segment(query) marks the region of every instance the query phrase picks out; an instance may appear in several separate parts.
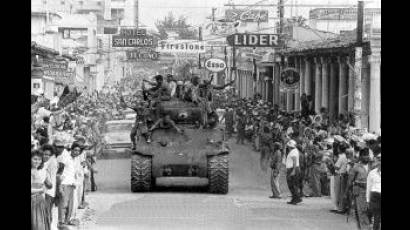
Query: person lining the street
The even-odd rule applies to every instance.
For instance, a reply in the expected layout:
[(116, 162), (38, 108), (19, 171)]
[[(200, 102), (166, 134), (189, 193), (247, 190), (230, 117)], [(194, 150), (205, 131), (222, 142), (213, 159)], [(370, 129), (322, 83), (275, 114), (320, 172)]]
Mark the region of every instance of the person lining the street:
[(76, 225), (73, 214), (74, 208), (75, 208), (74, 203), (75, 196), (74, 195), (76, 184), (77, 167), (76, 166), (76, 158), (80, 155), (81, 151), (81, 147), (78, 143), (74, 142), (71, 147), (71, 152), (67, 154), (60, 155), (59, 162), (60, 166), (59, 170), (60, 178), (60, 184), (58, 193), (60, 198), (58, 206), (58, 227), (63, 227), (66, 225)]
[(270, 160), (271, 174), (271, 186), (272, 194), (273, 195), (268, 198), (281, 199), (281, 193), (279, 184), (280, 172), (281, 164), (282, 160), (281, 145), (278, 141), (273, 144), (273, 153)]
[(46, 172), (47, 177), (51, 184), (51, 188), (47, 189), (45, 193), (46, 208), (47, 208), (49, 215), (50, 213), (49, 218), (50, 218), (49, 222), (52, 223), (52, 213), (53, 207), (55, 203), (55, 197), (57, 184), (56, 184), (58, 165), (57, 160), (55, 154), (55, 150), (53, 146), (47, 144), (42, 146), (44, 168)]
[(355, 164), (353, 168), (350, 170), (349, 174), (348, 183), (348, 187), (352, 187), (352, 191), (354, 204), (355, 215), (358, 229), (362, 230), (366, 230), (370, 229), (370, 223), (367, 211), (368, 206), (366, 198), (367, 188), (367, 181), (369, 166), (370, 157), (369, 156), (369, 152), (367, 148), (361, 148), (359, 155), (359, 162)]
[(367, 178), (366, 195), (366, 200), (368, 204), (369, 210), (371, 213), (373, 217), (373, 230), (378, 230), (380, 229), (381, 221), (381, 153), (379, 153), (376, 158), (377, 158), (378, 162), (377, 167), (370, 171)]
[(292, 197), (291, 201), (287, 202), (289, 204), (295, 205), (301, 202), (302, 202), (302, 200), (299, 193), (299, 181), (298, 177), (300, 172), (299, 163), (299, 153), (296, 147), (296, 143), (295, 141), (291, 139), (287, 144), (288, 150), (289, 152), (286, 158), (287, 180), (288, 186), (291, 193)]
[(43, 158), (42, 153), (38, 150), (33, 150), (31, 153), (31, 225), (33, 230), (50, 230), (51, 228), (50, 215), (53, 215), (48, 211), (44, 193), (53, 186), (49, 180), (48, 180), (46, 171), (43, 167)]

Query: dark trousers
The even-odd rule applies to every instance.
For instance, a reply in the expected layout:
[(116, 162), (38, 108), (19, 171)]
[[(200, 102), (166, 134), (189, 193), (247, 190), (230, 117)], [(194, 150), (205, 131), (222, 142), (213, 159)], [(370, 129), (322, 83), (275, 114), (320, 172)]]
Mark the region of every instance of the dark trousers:
[(97, 184), (96, 186), (94, 171), (92, 170), (90, 170), (90, 175), (91, 191), (95, 192), (93, 191), (97, 191)]
[(237, 144), (244, 144), (245, 134), (244, 130), (238, 130), (237, 139)]
[(380, 229), (381, 221), (381, 193), (373, 192), (371, 192), (370, 195), (369, 209), (373, 216), (373, 230), (378, 230)]
[(287, 169), (287, 181), (288, 187), (290, 191), (292, 196), (292, 200), (290, 201), (296, 201), (300, 200), (299, 185), (299, 177), (297, 174), (293, 175), (290, 175), (292, 171), (292, 169)]
[[(358, 228), (362, 230), (368, 230), (370, 225), (370, 222), (368, 214), (368, 209), (366, 199), (366, 189), (365, 187), (363, 188), (357, 188), (358, 192), (358, 194), (356, 194), (354, 198), (355, 212), (357, 224)], [(356, 188), (352, 189), (355, 190), (355, 189)]]
[(62, 192), (60, 196), (58, 207), (58, 219), (59, 223), (69, 223), (73, 214), (74, 202), (74, 190), (75, 186), (71, 185), (60, 185), (61, 187)]
[(320, 165), (316, 164), (315, 164), (311, 166), (310, 175), (310, 186), (312, 190), (312, 194), (310, 194), (314, 197), (319, 197), (322, 195), (321, 190), (321, 180), (320, 180), (322, 173), (320, 167)]
[(304, 189), (305, 175), (305, 171), (306, 171), (305, 169), (301, 169), (301, 172), (299, 176), (298, 175), (299, 183), (298, 185), (299, 189), (299, 193), (302, 198), (304, 196), (303, 187)]
[(54, 203), (54, 199), (55, 201), (54, 197), (51, 196), (47, 194), (45, 194), (46, 213), (47, 213), (49, 219), (49, 223), (52, 223), (52, 210)]
[(130, 134), (130, 138), (133, 145), (135, 145), (135, 137), (137, 134), (137, 129), (136, 124), (132, 129)]

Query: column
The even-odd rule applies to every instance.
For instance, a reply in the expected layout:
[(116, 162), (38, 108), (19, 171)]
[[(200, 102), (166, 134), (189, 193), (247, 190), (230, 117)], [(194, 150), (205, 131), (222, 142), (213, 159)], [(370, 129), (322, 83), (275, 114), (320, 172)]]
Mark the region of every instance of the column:
[[(299, 83), (299, 87), (295, 89), (295, 94), (294, 107), (295, 111), (299, 111), (300, 109), (300, 100), (301, 90), (300, 85)], [(299, 56), (298, 58), (297, 56), (293, 58), (295, 58), (295, 66), (296, 70), (300, 73), (300, 66), (301, 64), (299, 60)]]
[[(346, 57), (346, 61), (348, 68), (348, 112), (353, 112), (354, 108), (354, 69), (351, 68), (353, 67), (352, 58), (349, 56)], [(350, 67), (349, 65), (350, 63)]]
[(305, 82), (304, 84), (305, 90), (303, 91), (307, 94), (305, 95), (311, 95), (312, 91), (311, 93), (311, 64), (308, 58), (306, 57), (304, 58), (305, 64), (304, 72), (305, 70), (304, 77)]
[(339, 66), (339, 79), (338, 98), (338, 114), (346, 114), (347, 112), (347, 96), (348, 98), (346, 72), (347, 71), (345, 62), (346, 60), (342, 56), (338, 56), (337, 58)]
[(305, 88), (305, 81), (304, 79), (305, 71), (303, 67), (304, 67), (304, 59), (305, 58), (301, 57), (299, 59), (299, 67), (298, 71), (300, 75), (300, 86), (299, 84), (300, 90), (300, 94), (306, 93)]
[(319, 56), (314, 58), (315, 66), (315, 91), (314, 100), (315, 108), (315, 112), (318, 113), (320, 112), (321, 102), (321, 96), (322, 92), (321, 90), (322, 86), (321, 69), (321, 64)]
[(338, 109), (337, 110), (338, 97), (337, 78), (336, 66), (335, 63), (331, 62), (333, 61), (331, 59), (329, 64), (330, 66), (330, 81), (329, 100), (329, 111), (330, 119), (332, 120), (337, 117), (338, 113), (337, 115)]
[(369, 131), (372, 132), (380, 133), (381, 125), (381, 93), (380, 89), (381, 89), (380, 85), (381, 81), (380, 69), (381, 59), (380, 54), (372, 54), (369, 59), (370, 67), (370, 91), (369, 120)]
[(280, 65), (277, 63), (275, 63), (274, 66), (274, 100), (274, 104), (280, 105)]
[(322, 81), (321, 102), (321, 107), (329, 108), (328, 103), (328, 93), (329, 89), (328, 85), (328, 72), (329, 60), (325, 57), (321, 57), (322, 67), (322, 73), (321, 77)]

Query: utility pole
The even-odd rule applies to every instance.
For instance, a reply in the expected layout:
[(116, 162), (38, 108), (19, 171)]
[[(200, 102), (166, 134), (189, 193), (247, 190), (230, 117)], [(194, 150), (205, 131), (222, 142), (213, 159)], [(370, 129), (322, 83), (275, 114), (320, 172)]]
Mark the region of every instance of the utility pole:
[(363, 31), (364, 9), (364, 1), (358, 1), (357, 22), (357, 37), (354, 58), (354, 103), (353, 101), (354, 107), (354, 119), (356, 128), (362, 128), (361, 120), (362, 114), (362, 86), (361, 82), (362, 64), (362, 53)]
[[(199, 35), (198, 34), (199, 41), (203, 41), (202, 32), (202, 27), (199, 27), (198, 31)], [(198, 69), (199, 69), (203, 68), (201, 66), (201, 55), (199, 52), (198, 57)]]

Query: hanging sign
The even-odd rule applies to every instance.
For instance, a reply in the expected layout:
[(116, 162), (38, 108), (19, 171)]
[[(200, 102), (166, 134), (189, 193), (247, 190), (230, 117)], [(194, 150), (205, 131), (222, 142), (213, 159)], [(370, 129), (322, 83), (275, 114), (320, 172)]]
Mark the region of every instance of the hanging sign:
[(141, 48), (141, 49), (126, 51), (126, 55), (128, 60), (148, 60), (146, 61), (154, 60), (158, 60), (159, 58), (159, 53), (154, 50), (155, 49), (147, 48)]
[(156, 46), (156, 43), (153, 36), (148, 35), (144, 36), (131, 36), (117, 35), (113, 35), (112, 38), (112, 47), (152, 47)]
[(205, 42), (201, 41), (191, 40), (163, 40), (158, 42), (157, 52), (164, 53), (189, 53), (194, 54), (205, 53)]
[(238, 34), (234, 34), (229, 36), (227, 36), (227, 42), (230, 46), (243, 47), (279, 47), (280, 45), (279, 39), (279, 35), (275, 34), (249, 34), (243, 33), (239, 34), (238, 32)]
[(281, 72), (280, 77), (280, 83), (283, 88), (291, 89), (293, 88), (297, 88), (299, 87), (300, 75), (296, 68), (286, 68)]
[(223, 60), (214, 58), (211, 59), (208, 59), (205, 63), (205, 65), (206, 69), (212, 72), (217, 73), (215, 72), (220, 72), (226, 69), (226, 64)]
[(225, 11), (225, 17), (227, 21), (236, 21), (238, 20), (246, 22), (268, 22), (268, 10), (254, 10), (234, 9), (230, 9)]

